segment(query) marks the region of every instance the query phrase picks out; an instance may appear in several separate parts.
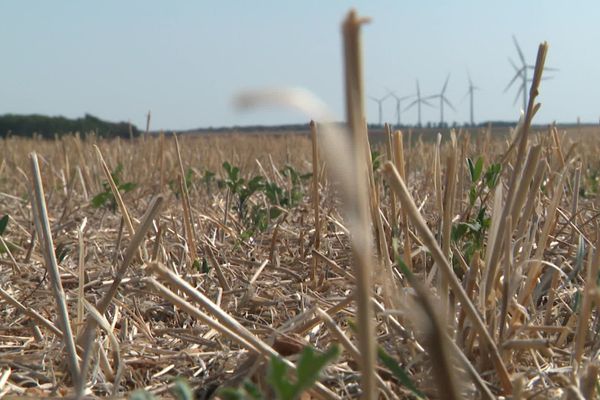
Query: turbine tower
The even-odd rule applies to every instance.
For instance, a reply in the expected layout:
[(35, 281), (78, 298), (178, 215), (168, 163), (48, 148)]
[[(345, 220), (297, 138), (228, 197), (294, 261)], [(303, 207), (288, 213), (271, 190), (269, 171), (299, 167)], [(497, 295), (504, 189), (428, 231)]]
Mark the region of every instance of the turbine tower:
[(372, 97), (374, 96), (369, 96), (369, 98), (378, 104), (379, 126), (380, 124), (380, 127), (383, 123), (382, 114), (382, 105), (385, 100), (389, 97), (390, 97), (390, 93), (389, 93), (384, 96), (380, 98)]
[[(515, 101), (516, 102), (520, 94), (522, 97), (524, 112), (527, 108), (528, 95), (527, 92), (527, 84), (532, 81), (528, 77), (528, 70), (535, 69), (535, 66), (527, 63), (523, 52), (514, 34), (512, 37), (522, 66), (518, 67), (513, 60), (509, 58), (509, 61), (515, 72), (515, 74), (504, 90), (505, 93), (517, 80), (521, 79), (521, 84), (518, 89)], [(553, 68), (543, 68), (548, 71), (557, 71)], [(550, 79), (550, 77), (544, 77), (542, 80)]]
[(474, 85), (471, 78), (470, 74), (467, 72), (468, 79), (469, 85), (468, 90), (464, 97), (469, 96), (470, 108), (470, 126), (474, 126), (475, 125), (474, 120), (474, 91), (476, 90), (480, 90), (480, 88)]
[(410, 95), (401, 97), (398, 96), (395, 92), (388, 89), (388, 95), (393, 97), (396, 101), (396, 111), (397, 123), (397, 127), (401, 126), (401, 105), (403, 101), (408, 99), (414, 97), (414, 95)]
[(405, 108), (405, 111), (411, 108), (416, 105), (417, 105), (418, 117), (418, 126), (420, 127), (422, 126), (421, 115), (421, 105), (424, 104), (433, 107), (427, 100), (434, 97), (434, 96), (421, 97), (419, 82), (417, 78), (416, 83), (416, 97), (418, 97)]
[(445, 95), (450, 76), (450, 74), (448, 74), (444, 84), (440, 93), (436, 95), (432, 96), (429, 97), (434, 98), (439, 98), (440, 104), (440, 126), (443, 126), (444, 122), (444, 104), (448, 105), (452, 110), (456, 110), (452, 104)]

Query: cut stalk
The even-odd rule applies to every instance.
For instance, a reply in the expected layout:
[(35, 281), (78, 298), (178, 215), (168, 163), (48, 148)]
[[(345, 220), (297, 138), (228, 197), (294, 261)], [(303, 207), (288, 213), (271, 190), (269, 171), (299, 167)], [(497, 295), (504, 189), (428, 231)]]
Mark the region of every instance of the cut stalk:
[(350, 11), (343, 25), (345, 69), (346, 105), (347, 124), (354, 139), (353, 151), (355, 162), (351, 174), (356, 180), (357, 186), (354, 201), (348, 205), (348, 211), (353, 214), (356, 226), (352, 230), (352, 250), (354, 261), (355, 276), (357, 277), (356, 294), (359, 350), (361, 354), (361, 362), (359, 366), (361, 373), (362, 398), (366, 400), (374, 399), (376, 395), (376, 383), (374, 371), (376, 358), (375, 335), (370, 299), (372, 287), (371, 282), (371, 264), (373, 259), (371, 255), (371, 242), (369, 233), (367, 187), (364, 177), (364, 168), (366, 164), (364, 159), (367, 149), (363, 149), (365, 133), (364, 94), (362, 76), (362, 70), (360, 28), (366, 20), (358, 17), (355, 11)]
[(47, 211), (37, 154), (35, 152), (30, 154), (33, 179), (34, 196), (32, 199), (32, 207), (34, 211), (36, 229), (43, 245), (44, 257), (53, 294), (57, 305), (59, 321), (68, 358), (72, 380), (77, 384), (80, 380), (80, 369), (76, 352), (75, 342), (70, 324), (70, 320), (66, 302), (66, 297), (60, 277)]

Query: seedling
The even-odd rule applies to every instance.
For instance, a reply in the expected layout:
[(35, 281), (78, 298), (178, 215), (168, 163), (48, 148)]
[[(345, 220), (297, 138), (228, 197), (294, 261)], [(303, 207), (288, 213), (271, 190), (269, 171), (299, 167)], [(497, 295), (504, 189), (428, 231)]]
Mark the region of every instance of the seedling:
[[(341, 350), (338, 345), (333, 345), (323, 353), (318, 352), (309, 346), (305, 347), (301, 354), (297, 364), (295, 376), (291, 379), (288, 367), (285, 362), (276, 357), (272, 357), (268, 367), (266, 380), (279, 400), (295, 400), (299, 398), (301, 394), (315, 385), (325, 367), (339, 357)], [(264, 398), (256, 386), (247, 380), (240, 388), (235, 389), (231, 388), (227, 388), (220, 390), (218, 394), (226, 400), (242, 400), (246, 399), (259, 400)]]
[(240, 177), (240, 168), (233, 166), (228, 162), (224, 162), (222, 166), (227, 173), (227, 178), (222, 182), (229, 188), (230, 192), (236, 199), (236, 209), (240, 221), (244, 222), (247, 214), (246, 205), (247, 200), (256, 192), (262, 189), (264, 185), (264, 178), (261, 176), (256, 176), (246, 182), (246, 179)]
[[(10, 218), (8, 214), (5, 214), (0, 220), (0, 236), (2, 236), (5, 232), (7, 228), (8, 224)], [(9, 250), (13, 251), (14, 247), (15, 246), (11, 243), (5, 240), (4, 242), (0, 242), (0, 254), (7, 252)], [(3, 244), (6, 243), (6, 246)]]
[[(190, 189), (193, 183), (194, 171), (190, 168), (188, 168), (185, 173), (184, 180), (184, 184), (186, 189)], [(179, 185), (176, 180), (173, 179), (169, 181), (169, 186), (170, 188), (178, 199), (179, 199), (180, 195), (181, 195), (179, 187)]]
[[(176, 378), (174, 383), (170, 391), (173, 396), (176, 400), (194, 400), (194, 394), (192, 390), (186, 380), (181, 378)], [(155, 396), (145, 390), (141, 389), (133, 392), (129, 398), (131, 400), (154, 400), (157, 398)]]
[[(108, 207), (112, 212), (116, 212), (117, 204), (108, 182), (103, 180), (102, 185), (104, 190), (94, 197), (91, 202), (92, 207), (97, 208)], [(115, 169), (111, 173), (111, 177), (119, 191), (125, 193), (133, 191), (137, 186), (137, 184), (132, 182), (121, 182), (121, 173), (123, 169), (123, 165), (119, 163)]]
[(9, 215), (7, 214), (1, 218), (0, 221), (0, 235), (1, 237), (4, 233), (7, 227), (9, 220)]

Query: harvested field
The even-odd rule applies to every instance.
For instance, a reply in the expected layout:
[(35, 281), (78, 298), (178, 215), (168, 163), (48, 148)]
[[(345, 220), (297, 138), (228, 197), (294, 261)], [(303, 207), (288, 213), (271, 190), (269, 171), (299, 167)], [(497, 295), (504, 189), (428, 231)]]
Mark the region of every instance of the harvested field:
[[(599, 129), (531, 129), (537, 96), (533, 95), (521, 124), (499, 136), (487, 131), (454, 131), (433, 141), (387, 128), (379, 143), (369, 148), (360, 108), (360, 76), (356, 76), (358, 21), (353, 13), (345, 23), (347, 81), (349, 97), (348, 131), (339, 136), (335, 126), (316, 124), (312, 135), (190, 136), (154, 135), (128, 140), (100, 140), (92, 134), (67, 136), (52, 141), (12, 137), (1, 139), (0, 174), (0, 397), (129, 397), (138, 388), (160, 398), (190, 387), (194, 395), (174, 394), (176, 398), (243, 398), (256, 389), (267, 398), (315, 398), (580, 398), (596, 397), (598, 376), (598, 255)], [(532, 93), (536, 94), (544, 60), (539, 56)], [(288, 378), (286, 370), (297, 368), (297, 378)]]
[[(149, 266), (156, 262), (179, 275), (262, 340), (295, 354), (304, 344), (322, 348), (338, 340), (315, 313), (315, 308), (336, 310), (331, 313), (340, 330), (351, 339), (354, 335), (348, 324), (356, 315), (352, 297), (354, 282), (348, 237), (334, 188), (324, 173), (319, 173), (319, 247), (315, 247), (315, 223), (311, 191), (314, 177), (303, 179), (296, 188), (302, 194), (297, 204), (286, 209), (263, 230), (247, 235), (253, 221), (240, 220), (234, 205), (226, 212), (228, 190), (217, 183), (228, 178), (221, 165), (225, 160), (241, 167), (241, 177), (260, 176), (289, 192), (295, 185), (280, 171), (287, 164), (303, 175), (312, 169), (310, 137), (180, 137), (183, 170), (191, 172), (188, 189), (195, 259), (191, 255), (180, 191), (173, 184), (181, 174), (174, 139), (154, 137), (132, 141), (97, 141), (90, 135), (84, 141), (76, 136), (55, 141), (3, 139), (4, 158), (1, 165), (0, 210), (10, 218), (2, 237), (2, 371), (8, 374), (3, 393), (30, 395), (65, 395), (72, 384), (65, 351), (57, 331), (60, 326), (39, 240), (33, 240), (30, 150), (38, 152), (51, 230), (74, 334), (80, 334), (90, 313), (80, 310), (84, 298), (90, 305), (99, 303), (112, 283), (132, 238), (119, 208), (92, 206), (92, 198), (104, 190), (105, 174), (93, 145), (97, 144), (111, 172), (121, 165), (120, 182), (134, 182), (137, 188), (123, 194), (123, 202), (136, 230), (153, 197), (163, 192), (164, 204), (148, 231), (132, 261), (105, 316), (116, 341), (100, 328), (92, 361), (90, 388), (95, 395), (108, 395), (114, 390), (115, 374), (121, 368), (119, 394), (143, 387), (155, 394), (163, 394), (174, 377), (186, 377), (200, 398), (221, 385), (263, 375), (264, 369), (250, 351), (158, 294), (148, 279), (155, 275)], [(584, 373), (594, 369), (593, 355), (597, 316), (590, 306), (596, 289), (588, 283), (597, 228), (597, 150), (600, 143), (591, 136), (574, 143), (569, 133), (540, 132), (530, 138), (532, 148), (539, 149), (533, 181), (538, 187), (528, 190), (523, 214), (512, 226), (521, 227), (524, 237), (511, 237), (499, 267), (510, 269), (511, 283), (506, 289), (503, 270), (487, 305), (481, 309), (483, 281), (492, 228), (482, 229), (481, 238), (472, 226), (483, 206), (486, 221), (503, 210), (490, 189), (472, 181), (466, 160), (482, 156), (484, 173), (505, 154), (509, 141), (460, 132), (455, 147), (446, 140), (438, 153), (436, 143), (404, 143), (408, 188), (435, 236), (440, 237), (440, 199), (433, 183), (447, 180), (447, 156), (458, 155), (453, 227), (467, 227), (468, 231), (450, 243), (452, 264), (493, 333), (511, 374), (527, 393), (569, 386), (573, 367), (581, 364)], [(416, 386), (427, 395), (435, 395), (431, 383), (431, 358), (414, 329), (411, 309), (387, 306), (381, 270), (374, 279), (378, 342), (406, 369)], [(462, 349), (494, 393), (502, 391), (499, 381), (457, 302), (454, 330)], [(394, 207), (380, 167), (373, 170), (388, 250), (391, 254), (393, 237), (403, 241), (406, 230), (401, 206)], [(356, 395), (359, 374), (350, 354), (344, 353), (334, 366), (326, 370), (323, 382), (343, 397)], [(416, 277), (437, 293), (438, 274), (418, 232), (410, 228), (411, 267)], [(520, 304), (518, 300), (533, 265), (545, 266), (531, 298)], [(383, 366), (378, 372), (390, 390), (403, 397), (409, 394)], [(393, 263), (399, 303), (405, 303), (410, 284)], [(503, 162), (498, 184), (505, 188), (515, 157)], [(264, 191), (250, 196), (248, 207), (270, 203)], [(202, 181), (205, 171), (215, 171), (215, 181)], [(578, 324), (584, 310), (588, 321), (580, 334)], [(473, 186), (479, 193), (473, 203), (468, 197)], [(507, 305), (502, 308), (507, 289), (513, 292)], [(583, 338), (581, 350), (576, 350), (578, 336)], [(545, 264), (534, 263), (539, 255)]]

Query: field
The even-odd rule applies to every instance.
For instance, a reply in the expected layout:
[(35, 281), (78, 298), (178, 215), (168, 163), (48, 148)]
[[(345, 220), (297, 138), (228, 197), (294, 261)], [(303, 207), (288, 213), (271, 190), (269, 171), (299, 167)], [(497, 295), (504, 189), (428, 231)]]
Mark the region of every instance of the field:
[(12, 137), (1, 139), (0, 168), (0, 398), (77, 397), (173, 397), (181, 399), (335, 398), (510, 398), (514, 399), (593, 398), (598, 395), (599, 272), (598, 245), (600, 127), (530, 127), (535, 113), (535, 95), (523, 122), (513, 129), (445, 131), (439, 141), (429, 133), (387, 130), (367, 136), (356, 95), (361, 93), (353, 64), (353, 17), (346, 22), (346, 62), (349, 90), (349, 128), (339, 136), (339, 127), (316, 123), (308, 134), (147, 135), (130, 140), (100, 139), (90, 133), (47, 140)]

